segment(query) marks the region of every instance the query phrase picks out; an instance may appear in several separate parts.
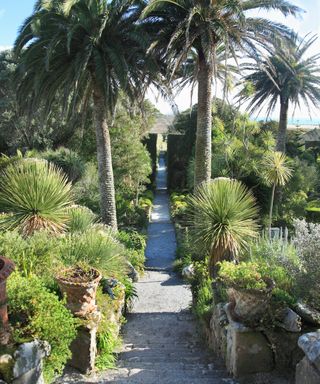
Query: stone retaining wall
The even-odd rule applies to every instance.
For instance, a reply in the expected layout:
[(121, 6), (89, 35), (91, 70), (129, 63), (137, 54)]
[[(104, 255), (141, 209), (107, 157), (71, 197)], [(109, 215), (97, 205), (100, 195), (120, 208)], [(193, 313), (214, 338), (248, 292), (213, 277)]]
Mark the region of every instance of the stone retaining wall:
[[(261, 328), (252, 329), (232, 319), (228, 310), (228, 305), (219, 304), (214, 307), (210, 323), (205, 325), (204, 329), (209, 346), (223, 359), (230, 374), (237, 378), (246, 378), (245, 382), (250, 383), (250, 377), (254, 378), (256, 374), (267, 373), (273, 375), (273, 372), (282, 372), (293, 378), (287, 382), (294, 382), (294, 373), (299, 362), (301, 368), (301, 375), (305, 375), (307, 365), (305, 361), (300, 363), (304, 356), (303, 352), (298, 345), (298, 340), (301, 336), (303, 332), (289, 332), (279, 327), (267, 329)], [(309, 384), (309, 381), (305, 381), (297, 381), (296, 384)], [(320, 380), (316, 382), (320, 384)]]

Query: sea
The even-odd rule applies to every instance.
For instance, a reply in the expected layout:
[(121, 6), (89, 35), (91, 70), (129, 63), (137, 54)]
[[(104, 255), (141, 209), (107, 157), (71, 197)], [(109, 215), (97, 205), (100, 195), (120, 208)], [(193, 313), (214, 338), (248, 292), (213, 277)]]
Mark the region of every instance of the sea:
[[(314, 118), (312, 119), (308, 118), (292, 118), (288, 119), (288, 126), (295, 127), (314, 128), (320, 128), (320, 118)], [(261, 118), (256, 119), (259, 121), (274, 120), (278, 120), (276, 119), (272, 119), (268, 118), (268, 119)]]

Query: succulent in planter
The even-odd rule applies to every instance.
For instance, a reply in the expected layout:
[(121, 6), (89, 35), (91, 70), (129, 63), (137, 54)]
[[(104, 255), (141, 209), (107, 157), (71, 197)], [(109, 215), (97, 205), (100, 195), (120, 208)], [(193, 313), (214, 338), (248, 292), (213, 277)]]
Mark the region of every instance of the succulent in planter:
[(222, 282), (227, 289), (227, 293), (231, 304), (232, 313), (235, 319), (251, 325), (258, 323), (264, 316), (271, 300), (272, 296), (272, 292), (275, 286), (274, 280), (266, 273), (265, 267), (251, 262), (244, 262), (237, 264), (225, 261), (220, 264), (217, 281)]
[(101, 273), (97, 269), (83, 265), (76, 265), (76, 266), (65, 269), (61, 271), (56, 275), (56, 279), (62, 293), (66, 295), (67, 305), (68, 309), (76, 316), (85, 318), (91, 313), (95, 312), (97, 308), (96, 303), (96, 294), (99, 283), (102, 277)]

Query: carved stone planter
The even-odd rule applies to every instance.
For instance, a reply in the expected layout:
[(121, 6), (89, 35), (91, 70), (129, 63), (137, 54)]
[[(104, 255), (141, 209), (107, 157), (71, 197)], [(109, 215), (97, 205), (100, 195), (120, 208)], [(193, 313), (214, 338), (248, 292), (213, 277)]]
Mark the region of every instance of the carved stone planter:
[(96, 300), (96, 294), (99, 283), (102, 277), (99, 271), (91, 267), (87, 272), (78, 267), (74, 267), (62, 271), (56, 278), (59, 286), (62, 293), (66, 294), (67, 302), (67, 306), (75, 316), (85, 318), (90, 314), (97, 311)]
[(263, 290), (246, 289), (228, 288), (227, 292), (228, 294), (231, 305), (231, 312), (235, 319), (236, 320), (241, 321), (246, 324), (254, 324), (255, 322), (259, 322), (265, 313), (271, 298), (272, 291), (274, 287), (274, 282), (270, 280), (268, 283), (267, 289)]
[(13, 272), (15, 267), (14, 263), (10, 260), (0, 255), (0, 345), (7, 345), (9, 341), (10, 337), (10, 328), (7, 309), (7, 299), (6, 286), (6, 282), (11, 273)]

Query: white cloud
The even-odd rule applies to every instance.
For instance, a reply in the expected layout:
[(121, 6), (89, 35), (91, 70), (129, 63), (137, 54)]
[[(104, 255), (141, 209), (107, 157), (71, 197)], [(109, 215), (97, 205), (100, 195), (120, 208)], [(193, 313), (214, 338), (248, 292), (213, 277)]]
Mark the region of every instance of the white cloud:
[(11, 49), (14, 47), (10, 46), (0, 45), (0, 51), (9, 50), (7, 49)]

